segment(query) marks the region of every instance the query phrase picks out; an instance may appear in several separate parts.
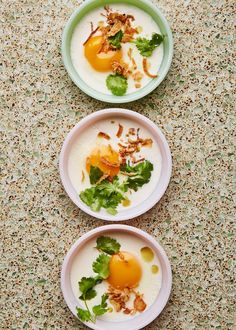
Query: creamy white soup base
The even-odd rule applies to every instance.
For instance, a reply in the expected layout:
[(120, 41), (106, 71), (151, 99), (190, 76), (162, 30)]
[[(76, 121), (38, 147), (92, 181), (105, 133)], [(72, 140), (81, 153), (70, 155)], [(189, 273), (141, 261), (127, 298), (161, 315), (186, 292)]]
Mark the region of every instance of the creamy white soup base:
[[(105, 72), (99, 72), (93, 69), (87, 60), (84, 55), (84, 43), (88, 37), (91, 31), (91, 22), (93, 22), (93, 26), (97, 26), (100, 21), (104, 19), (100, 14), (105, 11), (103, 7), (96, 8), (83, 17), (75, 29), (71, 41), (71, 56), (74, 67), (83, 81), (92, 88), (102, 93), (111, 94), (111, 93), (106, 86), (106, 79), (109, 73)], [(134, 25), (142, 27), (142, 32), (138, 34), (138, 37), (144, 37), (150, 39), (153, 33), (161, 34), (160, 29), (151, 16), (144, 11), (136, 7), (121, 3), (122, 4), (114, 4), (109, 7), (115, 11), (119, 11), (122, 13), (133, 15), (135, 18)], [(150, 64), (150, 71), (153, 73), (157, 73), (161, 65), (164, 54), (163, 42), (154, 51), (151, 57), (147, 57)], [(143, 69), (142, 64), (143, 58), (134, 44), (130, 43), (122, 44), (123, 54), (123, 59), (126, 63), (130, 63), (130, 60), (127, 54), (130, 47), (133, 51), (133, 56), (140, 71)], [(126, 94), (132, 93), (138, 90), (135, 86), (135, 81), (129, 77), (128, 80), (128, 88)], [(144, 74), (142, 81), (142, 88), (153, 79)]]
[[(86, 171), (86, 160), (87, 158), (95, 147), (101, 145), (106, 145), (110, 144), (114, 150), (118, 150), (118, 144), (121, 138), (117, 138), (116, 134), (118, 128), (118, 124), (120, 124), (124, 127), (123, 136), (128, 132), (129, 128), (133, 128), (137, 129), (140, 128), (139, 135), (143, 138), (151, 138), (153, 142), (152, 147), (143, 147), (136, 157), (144, 158), (152, 163), (154, 168), (151, 173), (151, 177), (149, 182), (141, 187), (136, 192), (132, 190), (125, 193), (125, 194), (131, 202), (129, 206), (123, 206), (121, 203), (117, 208), (117, 212), (137, 206), (150, 196), (154, 190), (160, 178), (162, 162), (162, 156), (158, 144), (154, 138), (144, 126), (142, 126), (137, 122), (132, 121), (122, 117), (117, 117), (99, 121), (86, 129), (80, 134), (72, 146), (68, 159), (68, 172), (71, 183), (78, 194), (87, 188), (91, 187), (88, 173)], [(102, 131), (110, 135), (111, 139), (109, 140), (98, 138), (98, 133)], [(85, 174), (84, 181), (81, 180), (82, 170)], [(119, 177), (124, 180), (126, 177), (120, 174)]]
[[(140, 238), (136, 236), (124, 233), (107, 233), (105, 235), (116, 239), (121, 245), (121, 251), (127, 251), (133, 254), (139, 262), (142, 268), (142, 278), (136, 290), (143, 294), (144, 301), (147, 305), (146, 310), (150, 307), (157, 297), (162, 284), (162, 271), (160, 262), (156, 254), (154, 254), (154, 259), (150, 262), (144, 261), (139, 250), (148, 244)], [(81, 249), (79, 249), (77, 254), (73, 261), (70, 276), (72, 289), (75, 296), (78, 300), (78, 307), (84, 308), (83, 302), (79, 299), (80, 293), (78, 282), (83, 276), (87, 277), (94, 276), (94, 273), (92, 269), (92, 262), (98, 257), (99, 253), (94, 247), (96, 246), (96, 238), (89, 240)], [(119, 321), (137, 316), (139, 313), (132, 315), (127, 315), (122, 312), (117, 312), (113, 310), (112, 312), (108, 312), (98, 319), (104, 320)], [(108, 290), (108, 283), (104, 281), (95, 287), (98, 296), (87, 302), (90, 309), (95, 305), (100, 304), (101, 296)], [(158, 267), (158, 272), (154, 274), (151, 270), (153, 264)], [(112, 306), (108, 300), (108, 306)], [(131, 309), (131, 301), (129, 306)]]

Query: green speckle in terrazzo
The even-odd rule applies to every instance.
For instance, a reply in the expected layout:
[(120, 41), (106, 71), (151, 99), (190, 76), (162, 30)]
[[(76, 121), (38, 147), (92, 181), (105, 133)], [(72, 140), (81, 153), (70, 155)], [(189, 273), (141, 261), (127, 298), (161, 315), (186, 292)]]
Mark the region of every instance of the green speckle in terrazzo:
[[(164, 82), (150, 95), (139, 101), (123, 106), (146, 115), (162, 129), (169, 143), (173, 158), (173, 170), (171, 182), (165, 195), (155, 207), (141, 217), (125, 223), (141, 228), (154, 236), (164, 247), (171, 261), (173, 272), (173, 288), (170, 300), (160, 317), (145, 328), (151, 330), (184, 329), (235, 329), (233, 314), (234, 293), (233, 282), (233, 240), (235, 213), (233, 209), (233, 187), (235, 180), (233, 173), (234, 156), (235, 98), (236, 94), (233, 77), (233, 1), (161, 0), (155, 2), (166, 16), (173, 30), (175, 51), (172, 66)], [(63, 66), (60, 51), (62, 29), (78, 2), (74, 0), (33, 1), (17, 0), (13, 3), (3, 0), (1, 4), (1, 21), (3, 28), (1, 35), (2, 54), (1, 77), (1, 196), (1, 236), (3, 251), (1, 262), (1, 284), (2, 292), (1, 329), (82, 329), (86, 328), (72, 316), (63, 299), (60, 289), (60, 270), (64, 256), (73, 242), (88, 230), (104, 224), (83, 213), (68, 198), (61, 185), (58, 169), (58, 156), (65, 136), (78, 121), (87, 115), (108, 105), (92, 99), (80, 91), (72, 82)]]

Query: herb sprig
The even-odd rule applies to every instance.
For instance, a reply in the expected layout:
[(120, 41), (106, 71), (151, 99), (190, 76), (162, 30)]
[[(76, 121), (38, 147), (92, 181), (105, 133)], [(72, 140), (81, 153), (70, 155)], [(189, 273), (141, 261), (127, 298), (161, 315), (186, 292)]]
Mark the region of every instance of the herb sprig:
[(142, 186), (150, 181), (151, 173), (153, 170), (153, 165), (150, 161), (146, 160), (134, 166), (132, 166), (128, 163), (124, 165), (121, 166), (121, 171), (129, 173), (133, 173), (133, 175), (129, 177), (125, 183), (126, 184), (128, 188), (132, 189), (135, 191), (137, 191), (139, 187), (143, 187)]
[(113, 182), (111, 182), (106, 179), (96, 185), (86, 189), (80, 193), (80, 197), (83, 202), (90, 207), (93, 211), (98, 212), (101, 208), (105, 208), (108, 213), (113, 215), (117, 214), (117, 207), (123, 200), (127, 200), (124, 194), (129, 189), (136, 191), (145, 184), (149, 182), (151, 177), (151, 173), (153, 170), (153, 165), (150, 161), (146, 160), (132, 167), (129, 163), (121, 166), (120, 170), (128, 173), (132, 173), (132, 176), (129, 176), (126, 180), (121, 183), (118, 177), (114, 177)]
[(108, 37), (108, 40), (111, 45), (117, 49), (120, 49), (121, 47), (121, 42), (124, 34), (122, 30), (121, 30), (117, 32), (114, 36)]
[(85, 302), (86, 310), (78, 307), (76, 308), (77, 312), (77, 315), (82, 321), (87, 322), (91, 321), (92, 323), (96, 323), (96, 317), (104, 314), (110, 309), (108, 308), (107, 307), (107, 302), (108, 296), (107, 294), (103, 294), (101, 298), (101, 303), (98, 305), (93, 306), (92, 311), (92, 313), (90, 310), (88, 306), (86, 300)]
[(138, 49), (140, 53), (143, 57), (150, 57), (157, 46), (158, 46), (163, 42), (164, 38), (165, 37), (157, 33), (153, 33), (152, 37), (151, 39), (143, 38), (140, 37), (136, 39), (133, 41)]
[(93, 271), (98, 275), (94, 277), (82, 277), (79, 283), (79, 287), (81, 294), (80, 299), (84, 301), (86, 309), (84, 309), (77, 307), (76, 309), (78, 318), (85, 322), (89, 322), (96, 323), (96, 317), (105, 314), (109, 309), (107, 305), (108, 294), (103, 294), (101, 298), (101, 303), (92, 307), (92, 312), (86, 302), (96, 297), (97, 293), (95, 289), (94, 289), (96, 285), (102, 282), (103, 280), (108, 278), (110, 274), (109, 269), (110, 255), (117, 253), (120, 249), (120, 245), (115, 239), (108, 237), (102, 236), (97, 238), (96, 242), (97, 244), (96, 248), (101, 251), (106, 252), (99, 255), (92, 265)]
[(93, 271), (98, 274), (99, 277), (103, 279), (107, 279), (109, 275), (109, 267), (110, 257), (103, 253), (104, 254), (100, 254), (99, 256), (93, 264), (92, 267), (93, 267)]
[(110, 255), (112, 255), (118, 253), (120, 249), (120, 245), (115, 239), (108, 237), (102, 236), (97, 239), (97, 244), (96, 248), (99, 250), (104, 252)]
[(122, 96), (126, 93), (128, 86), (127, 77), (126, 79), (123, 75), (117, 74), (110, 74), (106, 79), (106, 85), (107, 87), (112, 93), (113, 94), (117, 96)]
[(101, 177), (102, 177), (103, 173), (99, 168), (94, 166), (90, 166), (90, 170), (89, 175), (91, 185), (92, 184), (96, 184)]
[(80, 193), (80, 197), (83, 202), (90, 207), (93, 211), (98, 212), (102, 207), (106, 209), (108, 213), (114, 215), (117, 213), (116, 209), (120, 202), (126, 198), (122, 193), (126, 191), (124, 185), (120, 184), (118, 177), (114, 177), (113, 182), (107, 181), (109, 180), (104, 180), (100, 183), (96, 185), (86, 189)]

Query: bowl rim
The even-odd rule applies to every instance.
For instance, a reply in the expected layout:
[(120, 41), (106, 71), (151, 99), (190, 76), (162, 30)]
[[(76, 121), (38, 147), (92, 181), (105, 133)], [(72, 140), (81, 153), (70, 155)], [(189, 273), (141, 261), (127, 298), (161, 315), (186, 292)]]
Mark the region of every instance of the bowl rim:
[[(76, 311), (75, 311), (73, 303), (70, 298), (71, 298), (70, 293), (68, 293), (66, 289), (68, 282), (68, 268), (70, 267), (71, 259), (73, 259), (76, 252), (81, 246), (94, 237), (100, 234), (103, 234), (111, 231), (124, 232), (140, 237), (145, 241), (146, 241), (155, 249), (154, 253), (158, 253), (158, 257), (162, 265), (162, 271), (165, 267), (165, 276), (162, 277), (162, 284), (161, 288), (164, 287), (165, 282), (165, 287), (164, 296), (161, 301), (162, 302), (158, 301), (158, 296), (160, 295), (160, 291), (156, 298), (156, 299), (143, 314), (139, 314), (144, 317), (145, 313), (148, 318), (140, 323), (134, 327), (129, 327), (130, 330), (137, 330), (143, 328), (149, 324), (160, 315), (167, 303), (169, 299), (171, 293), (172, 285), (172, 276), (171, 265), (167, 255), (164, 249), (154, 237), (149, 234), (145, 231), (135, 227), (127, 225), (119, 224), (111, 224), (109, 225), (101, 226), (91, 230), (84, 234), (78, 239), (75, 242), (70, 248), (64, 258), (61, 269), (61, 273), (60, 280), (61, 290), (65, 301), (68, 307), (74, 316), (76, 316)], [(86, 325), (90, 328), (96, 330), (105, 330), (103, 324), (103, 328), (99, 326), (100, 320), (94, 324), (90, 322), (86, 322), (80, 321)], [(110, 327), (113, 322), (111, 321), (101, 321), (108, 324), (107, 330), (111, 328)], [(151, 315), (147, 315), (148, 310)], [(152, 311), (149, 311), (149, 308), (152, 308)], [(122, 322), (128, 322), (128, 320)], [(134, 320), (135, 318), (131, 319)]]
[[(67, 135), (63, 143), (59, 158), (59, 171), (62, 183), (66, 192), (75, 205), (88, 214), (100, 220), (113, 221), (122, 221), (132, 219), (143, 214), (152, 208), (163, 196), (169, 184), (172, 170), (172, 159), (170, 149), (166, 139), (159, 127), (147, 117), (131, 110), (120, 108), (109, 108), (97, 111), (90, 114), (85, 117), (74, 126)], [(75, 196), (72, 182), (70, 180), (66, 174), (67, 163), (67, 159), (66, 153), (75, 134), (82, 130), (84, 126), (97, 120), (101, 120), (110, 116), (125, 116), (132, 120), (137, 120), (144, 122), (146, 126), (155, 131), (155, 132), (159, 138), (165, 152), (166, 160), (165, 167), (166, 175), (163, 183), (151, 202), (150, 199), (155, 190), (151, 193), (147, 199), (138, 205), (142, 205), (142, 207), (129, 209), (121, 215), (118, 211), (118, 215), (103, 214), (100, 212), (94, 212), (85, 204), (79, 199), (78, 195)], [(162, 146), (158, 142), (159, 147)], [(131, 214), (128, 212), (132, 210)]]
[[(61, 46), (62, 60), (67, 72), (74, 84), (82, 90), (86, 94), (97, 100), (109, 103), (116, 103), (114, 104), (132, 102), (136, 100), (140, 99), (149, 94), (160, 85), (165, 78), (170, 68), (173, 56), (173, 38), (171, 30), (169, 24), (167, 20), (158, 7), (149, 0), (137, 0), (144, 4), (152, 9), (160, 18), (165, 28), (166, 33), (168, 36), (169, 42), (169, 46), (168, 59), (166, 64), (161, 75), (157, 78), (153, 80), (153, 84), (148, 84), (139, 90), (135, 92), (122, 96), (118, 96), (102, 93), (97, 91), (86, 84), (79, 76), (79, 74), (74, 74), (66, 54), (67, 54), (67, 38), (70, 28), (77, 16), (81, 11), (92, 3), (98, 2), (100, 0), (87, 0), (83, 3), (72, 13), (63, 30)], [(121, 3), (125, 0), (121, 1)]]

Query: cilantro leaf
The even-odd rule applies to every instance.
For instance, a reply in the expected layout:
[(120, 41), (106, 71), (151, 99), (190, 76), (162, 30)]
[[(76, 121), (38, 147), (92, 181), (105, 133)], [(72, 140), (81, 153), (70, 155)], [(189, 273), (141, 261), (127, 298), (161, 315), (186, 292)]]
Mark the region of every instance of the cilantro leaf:
[(109, 268), (110, 257), (103, 253), (104, 254), (100, 254), (98, 258), (93, 263), (92, 268), (93, 266), (93, 271), (99, 275), (102, 279), (107, 279), (110, 273)]
[(79, 196), (80, 196), (81, 200), (87, 205), (95, 212), (101, 211), (100, 210), (102, 206), (102, 201), (97, 193), (96, 187), (90, 187), (92, 188), (88, 188), (81, 192)]
[(140, 37), (133, 41), (138, 49), (140, 53), (143, 57), (150, 57), (157, 46), (158, 46), (163, 42), (164, 38), (165, 37), (161, 35), (154, 32), (151, 39), (143, 38)]
[(123, 96), (126, 92), (128, 87), (128, 83), (126, 78), (124, 76), (117, 74), (109, 74), (106, 80), (106, 85), (107, 87), (112, 93), (113, 94), (117, 96)]
[(96, 281), (95, 278), (91, 277), (82, 277), (82, 278), (79, 282), (79, 288), (82, 294), (84, 294), (91, 289), (96, 285)]
[(99, 316), (102, 315), (108, 311), (107, 304), (108, 295), (107, 294), (103, 294), (103, 295), (101, 299), (101, 304), (99, 305), (94, 306), (92, 310), (95, 315), (95, 316)]
[(86, 309), (82, 309), (76, 306), (77, 315), (79, 319), (85, 322), (90, 321), (94, 323), (96, 322), (96, 316), (103, 315), (108, 310), (106, 300), (108, 299), (108, 295), (104, 294), (101, 299), (101, 304), (93, 307), (93, 313), (91, 313), (86, 300), (90, 300), (95, 297), (97, 293), (94, 289), (94, 286), (109, 276), (109, 265), (110, 257), (102, 253), (96, 260), (93, 264), (93, 270), (97, 273), (99, 273), (99, 275), (95, 277), (83, 277), (79, 282), (79, 288), (82, 294), (79, 298), (84, 301)]
[(97, 245), (96, 247), (97, 249), (102, 251), (108, 254), (112, 255), (119, 252), (120, 248), (120, 244), (114, 239), (109, 237), (101, 236), (99, 237), (98, 237), (96, 241)]
[(96, 295), (96, 291), (93, 289), (94, 287), (95, 286), (103, 280), (98, 276), (96, 277), (82, 277), (82, 278), (79, 282), (79, 288), (82, 294), (80, 297), (81, 300), (89, 300), (95, 297)]
[(78, 318), (81, 320), (85, 322), (91, 321), (92, 320), (92, 316), (89, 310), (86, 310), (76, 307), (77, 313)]
[(90, 182), (92, 184), (96, 184), (98, 180), (102, 177), (103, 173), (99, 168), (94, 166), (90, 166), (90, 174), (89, 172)]
[(124, 34), (122, 30), (118, 31), (115, 35), (108, 38), (109, 43), (117, 49), (120, 49), (121, 47), (121, 41), (123, 37)]
[(132, 167), (129, 163), (121, 166), (121, 170), (125, 172), (132, 173), (134, 173), (134, 175), (129, 177), (125, 183), (125, 185), (129, 188), (135, 190), (133, 191), (137, 191), (139, 187), (141, 187), (145, 184), (149, 182), (151, 177), (151, 173), (153, 170), (153, 165), (150, 161), (146, 160), (145, 161), (138, 164)]
[(116, 209), (120, 202), (125, 199), (123, 192), (126, 191), (123, 184), (120, 184), (118, 177), (115, 177), (112, 182), (105, 180), (95, 186), (86, 189), (80, 193), (80, 197), (83, 202), (91, 208), (95, 212), (99, 211), (102, 207), (106, 209), (111, 214), (116, 214)]
[(81, 192), (79, 196), (80, 196), (81, 200), (87, 205), (90, 206), (94, 203), (94, 199), (95, 191), (96, 191), (95, 187), (90, 187), (92, 188), (88, 188)]
[(83, 294), (78, 298), (84, 301), (86, 300), (90, 300), (94, 298), (97, 294), (97, 293), (94, 289), (90, 289), (85, 293)]

